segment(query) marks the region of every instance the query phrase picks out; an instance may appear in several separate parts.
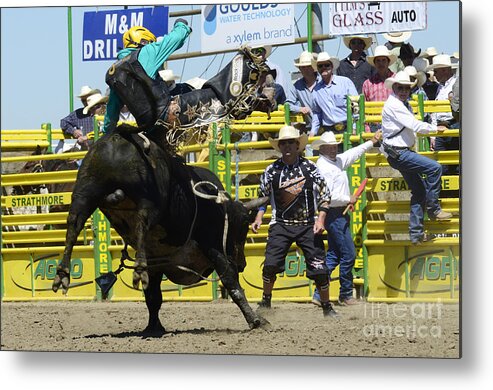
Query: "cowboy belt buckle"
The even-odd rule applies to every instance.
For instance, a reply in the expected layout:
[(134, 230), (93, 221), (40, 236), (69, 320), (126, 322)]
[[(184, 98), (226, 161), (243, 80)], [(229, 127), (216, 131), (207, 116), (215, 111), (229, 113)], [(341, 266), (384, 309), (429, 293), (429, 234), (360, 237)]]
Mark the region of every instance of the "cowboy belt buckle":
[(345, 124), (343, 123), (336, 123), (334, 126), (334, 127), (336, 131), (340, 131), (344, 130), (345, 126)]

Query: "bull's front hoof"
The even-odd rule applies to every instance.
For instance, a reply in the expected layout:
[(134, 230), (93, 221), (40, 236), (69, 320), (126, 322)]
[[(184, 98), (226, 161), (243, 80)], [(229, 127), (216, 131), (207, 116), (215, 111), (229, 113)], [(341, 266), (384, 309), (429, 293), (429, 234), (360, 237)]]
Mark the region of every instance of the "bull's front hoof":
[(59, 289), (61, 285), (62, 289), (62, 290), (64, 294), (66, 294), (68, 290), (70, 281), (70, 274), (62, 270), (58, 270), (56, 275), (55, 276), (52, 286), (52, 291), (56, 293)]
[(166, 332), (164, 327), (163, 327), (161, 323), (157, 323), (159, 324), (149, 325), (145, 328), (143, 332), (143, 336), (148, 337), (159, 337), (163, 336)]
[(145, 290), (147, 289), (149, 282), (149, 277), (147, 271), (141, 271), (135, 270), (133, 273), (133, 285), (134, 289), (138, 289), (139, 287), (139, 282), (143, 283), (142, 284), (142, 289)]
[(260, 328), (264, 330), (271, 330), (272, 328), (272, 326), (269, 321), (264, 318), (261, 316), (257, 316), (253, 321), (253, 322), (249, 324), (251, 330), (253, 329)]

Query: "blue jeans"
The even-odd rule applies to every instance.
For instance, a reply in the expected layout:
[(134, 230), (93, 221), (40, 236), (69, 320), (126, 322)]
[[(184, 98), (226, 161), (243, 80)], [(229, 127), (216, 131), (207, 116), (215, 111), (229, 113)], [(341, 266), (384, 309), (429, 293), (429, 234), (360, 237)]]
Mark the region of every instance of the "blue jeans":
[(387, 159), (392, 168), (399, 170), (411, 190), (410, 212), (409, 227), (410, 238), (413, 242), (419, 240), (424, 234), (424, 209), (427, 209), (428, 216), (432, 217), (438, 214), (441, 210), (439, 202), (439, 197), (441, 186), (442, 166), (437, 162), (410, 150), (400, 150), (399, 157), (395, 159), (389, 156)]
[[(353, 276), (352, 271), (356, 257), (355, 248), (350, 229), (350, 218), (348, 214), (342, 215), (345, 208), (342, 207), (338, 208), (330, 208), (327, 214), (325, 222), (325, 226), (328, 236), (328, 251), (326, 257), (326, 263), (329, 273), (329, 277), (334, 269), (339, 265), (339, 274), (340, 286), (339, 299), (342, 300), (352, 297), (353, 293)], [(319, 299), (318, 291), (315, 291), (314, 298)]]

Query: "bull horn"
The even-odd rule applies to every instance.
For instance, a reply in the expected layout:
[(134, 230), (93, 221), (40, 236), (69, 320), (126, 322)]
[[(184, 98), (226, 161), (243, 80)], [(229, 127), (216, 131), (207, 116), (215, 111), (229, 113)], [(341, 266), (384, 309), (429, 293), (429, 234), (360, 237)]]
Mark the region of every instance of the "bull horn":
[(248, 211), (259, 207), (265, 204), (269, 201), (269, 197), (265, 196), (263, 197), (251, 200), (245, 203), (244, 204), (244, 205)]

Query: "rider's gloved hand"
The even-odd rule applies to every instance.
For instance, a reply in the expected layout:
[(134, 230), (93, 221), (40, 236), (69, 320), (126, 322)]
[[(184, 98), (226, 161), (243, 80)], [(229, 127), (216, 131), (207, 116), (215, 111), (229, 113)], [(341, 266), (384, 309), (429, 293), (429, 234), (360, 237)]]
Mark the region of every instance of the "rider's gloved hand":
[(188, 24), (187, 20), (186, 20), (182, 18), (179, 18), (175, 20), (174, 25), (175, 25), (179, 22), (181, 22), (188, 26)]

